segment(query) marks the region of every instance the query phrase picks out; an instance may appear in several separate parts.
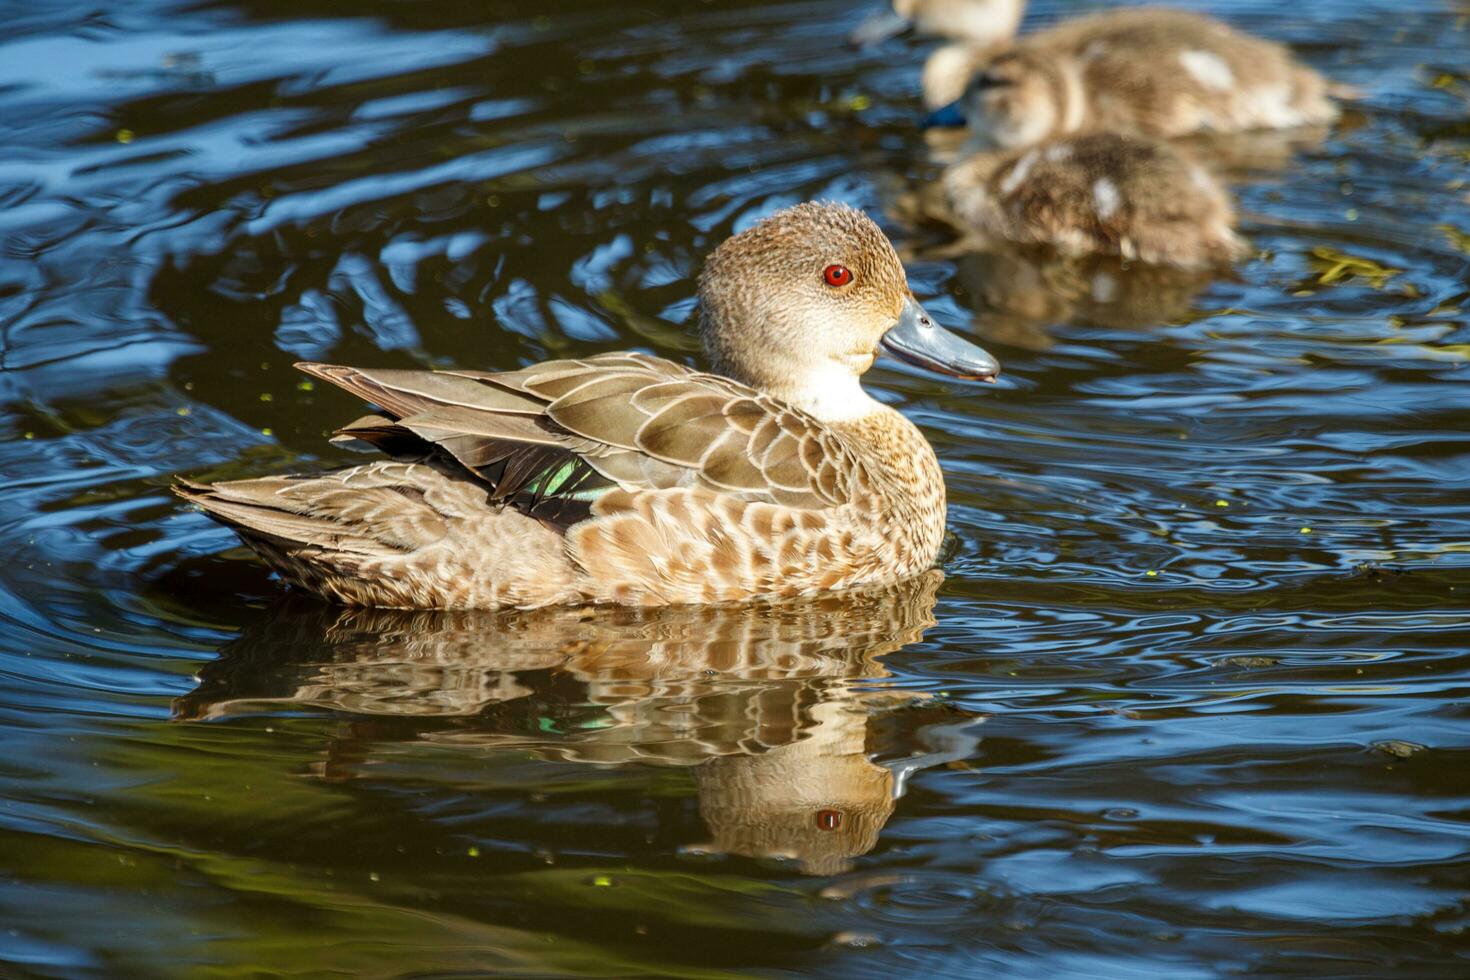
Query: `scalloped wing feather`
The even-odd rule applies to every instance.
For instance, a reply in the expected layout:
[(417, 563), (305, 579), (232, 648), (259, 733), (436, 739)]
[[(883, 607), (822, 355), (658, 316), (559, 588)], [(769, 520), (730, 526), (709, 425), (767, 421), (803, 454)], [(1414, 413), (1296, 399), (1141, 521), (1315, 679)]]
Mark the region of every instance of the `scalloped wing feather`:
[(446, 452), (492, 486), (499, 500), (534, 491), (535, 483), (574, 458), (609, 482), (631, 491), (694, 486), (791, 507), (821, 509), (847, 502), (852, 474), (862, 464), (840, 439), (816, 420), (733, 381), (644, 354), (623, 352), (581, 359), (546, 362), (509, 373), (366, 370), (318, 364), (299, 365), (305, 372), (329, 381), (381, 407), (386, 414), (342, 435), (384, 446), (395, 445), (394, 426)]

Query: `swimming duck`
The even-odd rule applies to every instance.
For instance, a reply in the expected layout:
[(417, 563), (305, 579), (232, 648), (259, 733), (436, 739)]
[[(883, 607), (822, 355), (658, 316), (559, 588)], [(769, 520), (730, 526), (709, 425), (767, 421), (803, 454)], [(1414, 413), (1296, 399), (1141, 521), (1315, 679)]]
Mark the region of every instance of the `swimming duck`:
[(1203, 131), (1224, 132), (1285, 128), (1330, 122), (1339, 115), (1328, 83), (1320, 74), (1298, 62), (1284, 45), (1242, 33), (1217, 20), (1191, 11), (1150, 7), (1110, 11), (1074, 19), (1022, 37), (1009, 46), (997, 45), (996, 30), (1018, 23), (1025, 0), (909, 0), (904, 4), (914, 25), (961, 42), (938, 51), (924, 71), (925, 101), (931, 108), (944, 98), (957, 99), (971, 77), (981, 76), (990, 94), (978, 107), (947, 105), (930, 117), (933, 124), (966, 125), (997, 148), (1013, 148), (1081, 130), (1111, 130), (1166, 139)]
[(906, 577), (933, 565), (944, 531), (945, 491), (935, 453), (914, 424), (864, 393), (859, 381), (882, 350), (925, 368), (965, 378), (993, 380), (1000, 368), (988, 353), (938, 327), (909, 292), (903, 265), (882, 231), (860, 211), (836, 204), (806, 203), (778, 212), (726, 241), (711, 254), (699, 282), (700, 330), (716, 374), (631, 351), (547, 362), (510, 372), (376, 370), (314, 363), (297, 367), (379, 406), (380, 411), (339, 430), (339, 438), (374, 447), (393, 458), (331, 472), (205, 484), (181, 481), (175, 491), (233, 529), (290, 583), (347, 604), (416, 608), (530, 607), (569, 603), (664, 605), (804, 594)]
[(947, 169), (940, 180), (941, 216), (966, 232), (983, 247), (998, 242), (1050, 247), (1063, 255), (1110, 255), (1155, 265), (1195, 268), (1227, 263), (1243, 256), (1248, 247), (1233, 229), (1234, 213), (1228, 195), (1216, 179), (1177, 149), (1160, 141), (1105, 133), (1050, 139), (1025, 149), (976, 153)]

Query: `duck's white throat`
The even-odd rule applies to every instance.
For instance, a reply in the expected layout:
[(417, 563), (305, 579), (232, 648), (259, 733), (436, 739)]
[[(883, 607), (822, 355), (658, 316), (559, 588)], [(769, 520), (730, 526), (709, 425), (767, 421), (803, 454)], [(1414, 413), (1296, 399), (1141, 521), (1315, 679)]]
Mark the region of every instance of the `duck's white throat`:
[(867, 394), (861, 385), (860, 378), (844, 365), (834, 364), (812, 369), (805, 373), (799, 385), (783, 396), (783, 400), (805, 411), (823, 422), (844, 422), (864, 417), (880, 409), (882, 405)]

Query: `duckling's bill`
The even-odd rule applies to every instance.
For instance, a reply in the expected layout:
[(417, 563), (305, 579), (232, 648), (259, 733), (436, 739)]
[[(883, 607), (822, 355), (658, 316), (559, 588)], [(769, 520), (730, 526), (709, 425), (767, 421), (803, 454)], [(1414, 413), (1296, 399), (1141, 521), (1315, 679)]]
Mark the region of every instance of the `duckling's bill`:
[(888, 353), (904, 361), (927, 370), (967, 379), (994, 382), (1001, 369), (996, 358), (983, 349), (942, 328), (928, 315), (913, 297), (905, 300), (899, 319), (882, 337), (881, 346)]
[(967, 125), (967, 119), (960, 100), (955, 100), (930, 112), (921, 120), (920, 129), (949, 128), (959, 128)]

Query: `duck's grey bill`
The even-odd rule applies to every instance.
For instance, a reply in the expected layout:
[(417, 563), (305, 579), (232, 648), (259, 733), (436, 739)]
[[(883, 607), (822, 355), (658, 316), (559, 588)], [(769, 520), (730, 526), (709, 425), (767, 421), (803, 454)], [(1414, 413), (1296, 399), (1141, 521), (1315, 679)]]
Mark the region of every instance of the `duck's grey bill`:
[(993, 356), (981, 348), (939, 326), (923, 309), (916, 300), (908, 298), (897, 321), (884, 335), (880, 343), (886, 351), (902, 360), (927, 370), (973, 380), (995, 381), (1001, 366)]
[(871, 16), (851, 32), (850, 37), (851, 43), (860, 47), (869, 47), (906, 33), (913, 26), (910, 20), (889, 10)]

